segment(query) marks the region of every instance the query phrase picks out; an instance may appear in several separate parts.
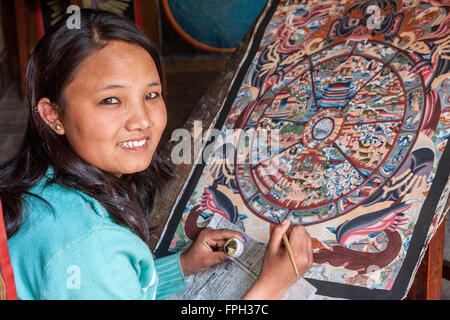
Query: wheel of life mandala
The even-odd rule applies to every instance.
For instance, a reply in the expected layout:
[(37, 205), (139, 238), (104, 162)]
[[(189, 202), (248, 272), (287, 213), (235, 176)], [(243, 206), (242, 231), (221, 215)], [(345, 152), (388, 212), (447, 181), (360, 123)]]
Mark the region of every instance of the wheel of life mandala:
[(289, 217), (293, 223), (308, 224), (318, 223), (344, 214), (367, 201), (393, 177), (413, 147), (422, 121), (425, 105), (423, 79), (412, 72), (414, 65), (406, 53), (394, 47), (378, 42), (352, 42), (338, 44), (320, 51), (286, 68), (282, 80), (266, 91), (247, 114), (236, 152), (236, 180), (240, 194), (249, 210), (268, 222), (277, 222), (277, 216), (281, 219)]

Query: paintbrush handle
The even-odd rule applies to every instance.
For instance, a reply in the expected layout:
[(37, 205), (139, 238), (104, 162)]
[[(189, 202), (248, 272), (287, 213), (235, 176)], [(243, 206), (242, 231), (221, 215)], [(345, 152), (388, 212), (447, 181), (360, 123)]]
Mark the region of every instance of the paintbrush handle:
[(290, 260), (296, 274), (297, 278), (299, 278), (299, 274), (294, 258), (290, 245), (289, 241), (285, 233), (283, 235), (283, 239), (286, 249), (287, 249)]

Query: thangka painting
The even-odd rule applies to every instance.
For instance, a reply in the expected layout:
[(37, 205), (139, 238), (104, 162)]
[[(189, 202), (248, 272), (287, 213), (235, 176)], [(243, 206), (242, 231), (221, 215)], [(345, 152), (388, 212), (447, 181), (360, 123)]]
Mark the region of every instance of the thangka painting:
[(203, 148), (211, 150), (205, 160), (195, 165), (181, 195), (177, 200), (156, 251), (161, 256), (180, 250), (194, 238), (214, 213), (219, 213), (243, 229), (247, 235), (263, 243), (267, 243), (272, 225), (287, 217), (294, 224), (304, 224), (312, 239), (314, 264), (303, 277), (318, 289), (317, 293), (332, 297), (366, 299), (400, 299), (405, 297), (430, 239), (445, 215), (444, 209), (449, 193), (450, 152), (447, 143), (450, 132), (450, 8), (447, 0), (417, 0), (317, 1), (270, 1), (258, 19), (251, 41), (226, 99), (211, 128), (219, 132), (212, 144), (205, 144)]

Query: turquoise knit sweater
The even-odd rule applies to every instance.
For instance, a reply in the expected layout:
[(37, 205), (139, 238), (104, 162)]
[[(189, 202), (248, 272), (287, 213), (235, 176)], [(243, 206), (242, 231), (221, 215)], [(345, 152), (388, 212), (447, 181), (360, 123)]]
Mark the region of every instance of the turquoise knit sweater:
[(137, 236), (128, 229), (115, 223), (99, 202), (83, 193), (57, 184), (45, 185), (54, 170), (50, 169), (43, 180), (28, 191), (48, 201), (54, 210), (36, 197), (24, 196), (23, 207), (23, 223), (19, 230), (8, 242), (18, 295), (20, 299), (164, 299), (187, 287), (186, 277), (183, 275), (178, 254), (155, 260), (148, 246)]

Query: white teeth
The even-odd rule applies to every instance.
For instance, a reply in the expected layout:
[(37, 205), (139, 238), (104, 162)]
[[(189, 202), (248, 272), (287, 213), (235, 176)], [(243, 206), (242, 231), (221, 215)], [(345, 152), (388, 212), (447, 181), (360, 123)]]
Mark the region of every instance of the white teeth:
[(146, 143), (146, 139), (142, 139), (144, 140), (136, 141), (130, 141), (119, 143), (120, 148), (121, 147), (130, 148), (134, 148), (142, 146)]

